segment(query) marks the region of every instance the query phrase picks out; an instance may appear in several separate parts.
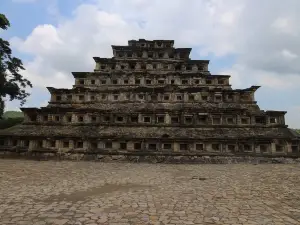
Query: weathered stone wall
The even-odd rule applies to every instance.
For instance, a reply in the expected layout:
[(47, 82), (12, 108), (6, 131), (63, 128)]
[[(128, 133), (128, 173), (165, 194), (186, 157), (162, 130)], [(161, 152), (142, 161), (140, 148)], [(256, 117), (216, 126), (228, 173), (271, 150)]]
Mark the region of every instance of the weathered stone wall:
[[(211, 75), (208, 69), (209, 60), (191, 60), (189, 56), (192, 48), (173, 48), (174, 41), (148, 41), (141, 39), (137, 41), (129, 41), (129, 46), (112, 46), (114, 57), (108, 58), (94, 57), (96, 67), (94, 72), (72, 72), (76, 82), (72, 89), (46, 87), (52, 95), (48, 106), (40, 108), (22, 108), (25, 115), (25, 121), (22, 125), (10, 128), (0, 134), (0, 149), (9, 152), (22, 152), (26, 155), (42, 155), (53, 154), (60, 157), (96, 157), (96, 155), (105, 155), (116, 154), (108, 157), (119, 158), (125, 157), (154, 158), (159, 161), (168, 161), (166, 155), (172, 160), (178, 159), (185, 161), (186, 157), (201, 162), (204, 156), (216, 156), (237, 157), (234, 155), (253, 156), (291, 156), (299, 153), (299, 143), (300, 137), (291, 133), (286, 127), (284, 119), (285, 111), (261, 111), (255, 100), (254, 95), (259, 86), (254, 86), (244, 89), (232, 89), (229, 81), (230, 75)], [(7, 142), (9, 137), (14, 137)]]
[[(210, 76), (209, 78), (205, 75), (197, 75), (186, 73), (187, 74), (165, 73), (160, 73), (162, 74), (156, 72), (155, 74), (148, 73), (146, 74), (135, 74), (131, 73), (127, 74), (113, 74), (108, 75), (104, 74), (90, 75), (85, 78), (77, 78), (75, 85), (77, 87), (106, 87), (112, 85), (117, 86), (123, 85), (127, 86), (134, 85), (156, 85), (169, 84), (178, 85), (183, 87), (187, 87), (191, 85), (198, 86), (205, 84), (208, 88), (218, 87), (223, 89), (229, 89), (229, 78), (219, 77), (220, 78)], [(140, 81), (137, 84), (137, 78)], [(207, 80), (209, 80), (209, 84), (207, 84)]]
[(300, 163), (300, 157), (282, 157), (260, 156), (157, 156), (145, 156), (123, 155), (112, 155), (94, 154), (66, 153), (62, 152), (58, 153), (27, 152), (20, 153), (16, 153), (5, 151), (0, 151), (0, 158), (17, 158), (22, 159), (45, 160), (77, 160), (75, 161), (83, 160), (103, 162), (121, 162), (144, 163), (172, 163), (179, 164), (177, 163), (194, 164), (233, 164), (242, 163), (255, 164), (266, 163), (285, 164)]
[[(72, 111), (61, 113), (46, 113), (38, 114), (35, 121), (33, 121), (29, 118), (25, 116), (24, 122), (48, 123), (50, 122), (62, 124), (73, 124), (77, 123), (82, 124), (93, 124), (97, 123), (102, 124), (106, 124), (107, 122), (114, 123), (114, 125), (121, 124), (137, 124), (135, 123), (158, 125), (162, 126), (174, 124), (183, 125), (191, 125), (195, 126), (212, 125), (238, 126), (242, 127), (253, 126), (264, 126), (269, 127), (286, 126), (280, 119), (280, 116), (272, 116), (264, 115), (259, 117), (264, 117), (266, 123), (257, 123), (255, 120), (255, 116), (247, 115), (237, 113), (233, 115), (231, 112), (221, 112), (200, 113), (189, 111), (180, 111), (176, 110), (172, 111), (171, 110), (165, 111), (153, 109), (151, 112), (150, 108), (148, 112), (137, 111), (129, 113), (114, 113), (106, 112), (108, 113), (98, 112), (70, 112)], [(158, 117), (164, 116), (164, 122), (159, 122)], [(132, 116), (138, 116), (138, 121), (132, 121)], [(178, 122), (171, 121), (173, 116), (178, 118)], [(266, 122), (271, 119), (276, 119), (276, 122)], [(145, 120), (145, 117), (150, 117), (150, 121)], [(206, 117), (205, 122), (199, 117)], [(110, 117), (109, 122), (104, 118)], [(122, 120), (118, 122), (118, 118), (122, 118)]]
[(276, 140), (276, 139), (269, 143), (263, 142), (242, 141), (238, 142), (234, 141), (211, 140), (180, 140), (175, 141), (170, 139), (165, 138), (160, 140), (150, 139), (138, 139), (130, 140), (130, 138), (118, 139), (104, 139), (100, 140), (96, 139), (75, 138), (62, 138), (58, 139), (52, 138), (41, 138), (33, 140), (24, 138), (22, 139), (14, 139), (2, 139), (4, 140), (1, 144), (0, 149), (16, 151), (20, 148), (28, 149), (28, 151), (36, 151), (47, 152), (48, 150), (60, 152), (65, 152), (80, 151), (84, 150), (86, 154), (98, 152), (116, 153), (120, 152), (135, 152), (139, 154), (160, 154), (163, 152), (168, 154), (179, 153), (183, 155), (188, 154), (192, 155), (207, 154), (246, 154), (272, 154), (274, 155), (299, 154), (299, 143), (288, 142), (284, 140)]

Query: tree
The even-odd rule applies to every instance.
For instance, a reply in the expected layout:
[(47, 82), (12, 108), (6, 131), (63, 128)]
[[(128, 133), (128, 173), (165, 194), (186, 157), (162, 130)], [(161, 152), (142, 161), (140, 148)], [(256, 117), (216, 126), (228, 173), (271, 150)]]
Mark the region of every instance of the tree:
[[(33, 87), (30, 81), (26, 79), (19, 73), (21, 70), (25, 70), (21, 60), (15, 57), (12, 57), (12, 53), (9, 42), (0, 38), (0, 118), (2, 118), (4, 111), (5, 103), (4, 99), (9, 96), (10, 101), (17, 99), (21, 101), (21, 107), (26, 101), (26, 99), (29, 95), (24, 88), (29, 87)], [(0, 29), (6, 30), (10, 25), (9, 21), (4, 14), (0, 14)]]

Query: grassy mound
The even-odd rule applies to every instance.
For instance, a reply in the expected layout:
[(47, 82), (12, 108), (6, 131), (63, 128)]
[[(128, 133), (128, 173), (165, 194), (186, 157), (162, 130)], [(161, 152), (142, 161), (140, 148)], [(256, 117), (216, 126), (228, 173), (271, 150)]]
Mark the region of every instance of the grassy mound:
[(6, 111), (3, 116), (3, 119), (0, 119), (0, 129), (5, 129), (21, 123), (23, 122), (24, 116), (22, 112), (16, 111)]

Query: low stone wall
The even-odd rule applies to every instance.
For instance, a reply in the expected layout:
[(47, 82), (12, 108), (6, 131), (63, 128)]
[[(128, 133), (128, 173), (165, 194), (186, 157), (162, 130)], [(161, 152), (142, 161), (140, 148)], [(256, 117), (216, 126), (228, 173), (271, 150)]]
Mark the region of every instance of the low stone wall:
[(258, 164), (264, 163), (271, 164), (269, 163), (279, 164), (289, 164), (300, 163), (300, 157), (288, 157), (254, 156), (188, 156), (175, 156), (153, 155), (111, 155), (97, 154), (57, 153), (30, 152), (16, 152), (2, 151), (0, 154), (0, 158), (15, 158), (37, 160), (68, 160), (77, 161), (84, 160), (88, 161), (111, 162), (121, 162), (144, 163), (156, 163), (187, 164), (235, 164), (239, 163)]

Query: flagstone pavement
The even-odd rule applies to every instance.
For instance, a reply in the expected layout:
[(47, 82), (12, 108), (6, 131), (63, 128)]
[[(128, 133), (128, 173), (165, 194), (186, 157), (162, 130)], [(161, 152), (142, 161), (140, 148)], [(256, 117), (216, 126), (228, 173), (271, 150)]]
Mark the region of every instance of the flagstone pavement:
[(8, 160), (0, 159), (0, 224), (27, 225), (90, 225), (94, 224), (113, 225), (166, 225), (203, 224), (243, 224), (247, 225), (262, 224), (266, 225), (277, 224), (287, 225), (292, 224), (300, 224), (300, 164), (263, 164), (191, 165), (110, 163), (92, 162)]

